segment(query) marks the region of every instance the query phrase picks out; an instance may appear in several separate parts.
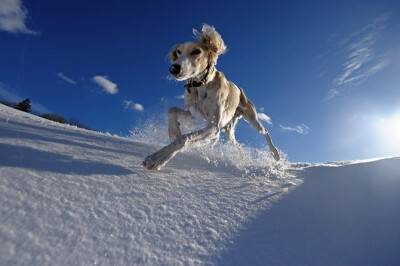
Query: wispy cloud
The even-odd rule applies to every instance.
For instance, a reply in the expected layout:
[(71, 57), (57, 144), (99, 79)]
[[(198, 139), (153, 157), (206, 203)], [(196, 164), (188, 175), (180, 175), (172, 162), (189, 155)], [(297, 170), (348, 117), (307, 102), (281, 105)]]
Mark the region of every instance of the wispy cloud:
[(26, 25), (26, 21), (28, 13), (27, 9), (23, 5), (22, 0), (1, 0), (0, 5), (0, 30), (2, 30), (10, 33), (37, 34), (39, 32), (29, 29)]
[(344, 91), (349, 88), (357, 85), (363, 82), (368, 78), (372, 76), (390, 64), (391, 62), (387, 54), (380, 54), (377, 52), (378, 48), (378, 42), (382, 34), (382, 32), (386, 27), (391, 13), (386, 13), (376, 18), (369, 24), (362, 28), (362, 29), (351, 34), (347, 37), (337, 42), (337, 49), (344, 54), (344, 62), (340, 73), (332, 80), (332, 85), (325, 100), (330, 100)]
[(258, 119), (264, 121), (269, 124), (272, 124), (272, 120), (269, 116), (264, 113), (257, 113)]
[(58, 72), (57, 75), (57, 77), (66, 82), (70, 84), (75, 85), (77, 84), (77, 82), (71, 78), (68, 77), (61, 72)]
[(289, 131), (296, 132), (300, 134), (308, 134), (310, 132), (310, 128), (306, 125), (304, 124), (299, 125), (294, 127), (291, 127), (280, 125), (281, 130), (284, 131)]
[(118, 93), (118, 91), (117, 84), (116, 84), (108, 79), (108, 77), (104, 76), (94, 76), (92, 79), (92, 81), (100, 86), (106, 93), (110, 94), (114, 94)]
[(145, 111), (144, 110), (144, 108), (141, 104), (137, 103), (132, 102), (134, 101), (128, 100), (124, 100), (123, 103), (125, 111), (131, 110), (135, 110), (141, 112)]
[[(14, 103), (24, 101), (22, 100), (26, 99), (20, 96), (16, 93), (10, 90), (6, 85), (1, 82), (0, 83), (0, 98), (1, 98), (6, 101)], [(31, 101), (31, 106), (33, 111), (42, 114), (47, 113), (51, 113), (50, 112), (45, 106), (34, 101)]]

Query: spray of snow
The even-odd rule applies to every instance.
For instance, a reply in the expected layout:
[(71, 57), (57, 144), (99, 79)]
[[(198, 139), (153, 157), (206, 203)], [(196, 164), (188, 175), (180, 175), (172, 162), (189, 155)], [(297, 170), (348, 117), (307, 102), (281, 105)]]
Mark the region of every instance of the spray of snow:
[[(248, 147), (241, 144), (239, 147), (232, 144), (221, 137), (217, 144), (213, 146), (212, 144), (208, 143), (199, 144), (182, 151), (184, 155), (193, 157), (194, 160), (202, 162), (216, 168), (220, 167), (224, 167), (242, 176), (257, 177), (281, 178), (290, 176), (291, 169), (290, 164), (287, 160), (287, 155), (280, 151), (281, 157), (281, 161), (277, 162), (273, 159), (269, 151), (268, 147), (256, 148)], [(146, 121), (132, 128), (130, 138), (139, 142), (155, 144), (160, 148), (169, 144), (168, 132), (168, 128), (165, 115), (164, 117), (160, 117), (156, 120)], [(183, 135), (191, 131), (201, 129), (205, 124), (201, 121), (197, 121), (197, 125), (188, 125), (185, 123), (181, 123)]]

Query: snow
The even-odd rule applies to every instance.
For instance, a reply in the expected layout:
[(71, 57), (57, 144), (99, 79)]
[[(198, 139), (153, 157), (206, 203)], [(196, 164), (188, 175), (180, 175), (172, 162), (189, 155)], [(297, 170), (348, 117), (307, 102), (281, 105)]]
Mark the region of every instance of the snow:
[(189, 264), (254, 265), (258, 264), (359, 265), (373, 264), (396, 265), (400, 264), (400, 192), (400, 158), (390, 158), (360, 162), (335, 162), (323, 164), (275, 162), (270, 158), (267, 151), (245, 148), (243, 152), (227, 144), (219, 144), (212, 150), (208, 147), (197, 147), (175, 156), (161, 171), (148, 171), (141, 166), (141, 160), (165, 144), (166, 133), (161, 126), (144, 127), (142, 132), (126, 138), (81, 129), (53, 122), (0, 105), (0, 265), (58, 265), (99, 264), (104, 265), (161, 264), (174, 265)]

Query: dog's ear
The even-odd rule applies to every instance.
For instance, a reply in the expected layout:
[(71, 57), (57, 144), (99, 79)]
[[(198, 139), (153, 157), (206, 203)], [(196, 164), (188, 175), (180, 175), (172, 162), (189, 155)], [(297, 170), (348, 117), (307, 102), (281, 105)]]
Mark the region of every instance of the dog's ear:
[(215, 29), (214, 27), (206, 24), (204, 24), (202, 28), (202, 32), (201, 33), (195, 29), (193, 29), (193, 33), (198, 41), (203, 43), (214, 55), (212, 56), (215, 63), (218, 56), (218, 55), (223, 54), (226, 52), (227, 48), (223, 40), (220, 35)]
[(175, 62), (178, 58), (177, 51), (177, 47), (178, 49), (179, 45), (176, 45), (172, 47), (168, 55), (171, 62)]

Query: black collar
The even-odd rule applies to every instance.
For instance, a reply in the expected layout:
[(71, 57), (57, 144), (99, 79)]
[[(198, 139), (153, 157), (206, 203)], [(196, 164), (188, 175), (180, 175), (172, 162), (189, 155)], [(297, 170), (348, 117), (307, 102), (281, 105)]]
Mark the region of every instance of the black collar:
[(206, 67), (206, 72), (204, 76), (199, 82), (192, 79), (188, 79), (184, 84), (185, 87), (190, 94), (190, 88), (193, 87), (198, 87), (202, 86), (207, 83), (208, 80), (215, 70), (215, 66), (212, 64), (208, 64), (207, 69)]

